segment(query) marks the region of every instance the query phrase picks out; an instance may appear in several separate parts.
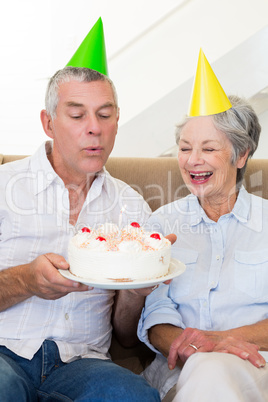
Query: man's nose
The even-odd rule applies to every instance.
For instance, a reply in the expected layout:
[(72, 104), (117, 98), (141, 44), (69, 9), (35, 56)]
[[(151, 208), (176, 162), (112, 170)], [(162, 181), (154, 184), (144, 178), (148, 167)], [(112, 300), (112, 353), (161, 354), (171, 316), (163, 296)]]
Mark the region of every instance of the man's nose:
[(100, 125), (98, 119), (95, 115), (90, 115), (92, 116), (88, 116), (87, 121), (87, 133), (91, 135), (99, 135), (101, 132)]

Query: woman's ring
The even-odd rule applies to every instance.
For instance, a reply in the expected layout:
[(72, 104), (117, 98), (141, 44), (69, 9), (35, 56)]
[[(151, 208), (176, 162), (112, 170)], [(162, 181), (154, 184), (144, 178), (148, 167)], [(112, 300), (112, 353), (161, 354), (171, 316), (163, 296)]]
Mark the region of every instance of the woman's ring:
[(197, 351), (198, 349), (195, 345), (191, 344), (188, 345)]

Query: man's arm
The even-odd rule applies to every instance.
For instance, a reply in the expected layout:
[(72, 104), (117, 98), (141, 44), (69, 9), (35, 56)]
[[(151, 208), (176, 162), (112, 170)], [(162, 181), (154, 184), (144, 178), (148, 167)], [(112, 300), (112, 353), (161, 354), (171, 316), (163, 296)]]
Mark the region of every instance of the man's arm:
[[(116, 291), (114, 304), (113, 308), (112, 323), (114, 332), (116, 337), (123, 347), (131, 347), (136, 345), (139, 340), (137, 336), (137, 331), (138, 323), (140, 318), (141, 312), (144, 306), (146, 296), (150, 294), (154, 290), (154, 286), (149, 288), (146, 288), (134, 290), (124, 290)], [(165, 282), (169, 283), (170, 281)]]
[(127, 347), (131, 347), (137, 344), (138, 340), (137, 333), (137, 329), (138, 323), (142, 309), (144, 305), (145, 300), (145, 296), (151, 292), (151, 289), (146, 289), (141, 292), (133, 290), (124, 290), (116, 291), (114, 305), (113, 310), (112, 323), (114, 332), (118, 340), (122, 346)]
[[(116, 292), (112, 318), (112, 323), (115, 335), (121, 344), (126, 347), (130, 347), (135, 345), (138, 341), (137, 332), (137, 328), (141, 312), (145, 302), (145, 297), (149, 295), (154, 289), (154, 287), (149, 287), (151, 288), (147, 288), (132, 290), (121, 290)], [(173, 245), (177, 238), (175, 234), (171, 234), (166, 236), (166, 237)], [(166, 284), (168, 284), (172, 281), (167, 281)]]
[(0, 272), (0, 311), (3, 311), (10, 307), (23, 301), (35, 295), (41, 298), (53, 300), (62, 297), (71, 292), (76, 291), (83, 291), (88, 290), (88, 287), (79, 283), (75, 282), (65, 278), (59, 273), (57, 269), (68, 269), (69, 266), (65, 259), (61, 256), (52, 253), (39, 256), (30, 263), (6, 269)]

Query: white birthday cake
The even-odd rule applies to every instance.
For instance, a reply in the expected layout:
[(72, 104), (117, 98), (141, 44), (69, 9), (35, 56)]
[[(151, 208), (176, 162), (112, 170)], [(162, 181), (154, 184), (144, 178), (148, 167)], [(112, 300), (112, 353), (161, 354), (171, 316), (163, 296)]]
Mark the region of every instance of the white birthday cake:
[(68, 256), (70, 267), (70, 272), (79, 277), (95, 280), (110, 279), (116, 281), (123, 281), (146, 280), (161, 277), (168, 273), (170, 263), (171, 245), (170, 241), (164, 238), (162, 234), (155, 232), (146, 232), (138, 223), (134, 222), (120, 230), (116, 224), (107, 223), (96, 229), (85, 227), (76, 234), (70, 241), (68, 251)]

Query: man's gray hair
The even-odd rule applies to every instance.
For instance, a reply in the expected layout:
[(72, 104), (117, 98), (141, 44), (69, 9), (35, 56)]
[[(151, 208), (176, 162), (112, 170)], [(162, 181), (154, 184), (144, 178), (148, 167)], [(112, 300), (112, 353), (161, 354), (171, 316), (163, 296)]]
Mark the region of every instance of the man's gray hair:
[[(252, 157), (257, 148), (261, 131), (261, 127), (256, 113), (250, 103), (245, 99), (234, 95), (230, 95), (229, 99), (232, 105), (230, 109), (224, 112), (217, 114), (211, 116), (216, 128), (224, 133), (232, 144), (232, 157), (231, 162), (234, 164), (240, 156), (244, 155), (247, 150), (249, 150), (248, 158)], [(183, 128), (189, 120), (196, 117), (185, 117), (181, 123), (177, 125), (176, 132), (175, 131), (176, 143), (178, 144), (180, 138), (181, 132)], [(245, 173), (247, 161), (242, 169), (237, 169), (237, 184), (241, 185)]]
[(80, 82), (107, 81), (110, 85), (112, 89), (115, 103), (117, 110), (118, 108), (118, 102), (117, 93), (114, 85), (110, 78), (94, 70), (86, 68), (81, 68), (68, 66), (56, 72), (52, 77), (49, 82), (47, 88), (45, 100), (45, 105), (47, 113), (51, 116), (52, 120), (56, 117), (56, 111), (59, 99), (58, 94), (60, 84), (65, 82), (69, 82), (74, 80)]

